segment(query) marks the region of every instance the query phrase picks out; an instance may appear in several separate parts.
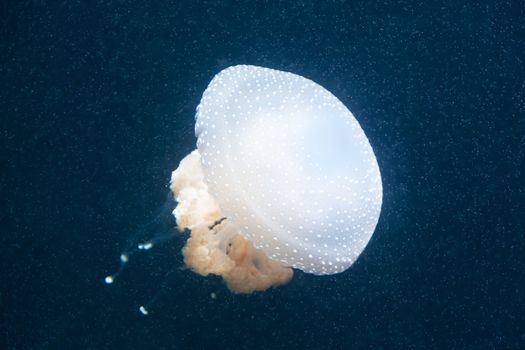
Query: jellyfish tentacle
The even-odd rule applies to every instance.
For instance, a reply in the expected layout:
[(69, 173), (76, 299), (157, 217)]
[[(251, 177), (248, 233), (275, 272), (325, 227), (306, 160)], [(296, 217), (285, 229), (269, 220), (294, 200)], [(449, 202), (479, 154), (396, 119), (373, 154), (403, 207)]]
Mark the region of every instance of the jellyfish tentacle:
[(174, 228), (172, 214), (173, 192), (169, 190), (165, 203), (154, 212), (153, 218), (146, 223), (138, 227), (128, 240), (126, 247), (120, 254), (119, 259), (119, 267), (114, 273), (105, 277), (103, 281), (107, 284), (113, 284), (124, 270), (129, 262), (135, 254), (142, 252), (148, 251), (158, 245), (171, 240), (179, 236)]

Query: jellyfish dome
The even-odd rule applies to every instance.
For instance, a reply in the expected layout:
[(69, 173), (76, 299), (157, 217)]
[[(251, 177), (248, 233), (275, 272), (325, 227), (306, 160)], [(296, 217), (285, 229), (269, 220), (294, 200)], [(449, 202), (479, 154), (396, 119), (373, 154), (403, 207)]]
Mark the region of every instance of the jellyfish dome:
[[(355, 117), (333, 94), (313, 81), (295, 74), (256, 66), (240, 65), (225, 69), (215, 76), (205, 91), (197, 108), (196, 123), (197, 148), (172, 175), (172, 187), (179, 203), (174, 212), (179, 226), (190, 228), (212, 222), (224, 218), (235, 227), (235, 234), (250, 242), (254, 249), (263, 253), (270, 261), (318, 275), (339, 273), (350, 267), (367, 245), (374, 231), (380, 215), (382, 200), (382, 187), (380, 171), (372, 147)], [(221, 242), (204, 241), (207, 248), (220, 246)], [(255, 261), (256, 269), (261, 261)]]

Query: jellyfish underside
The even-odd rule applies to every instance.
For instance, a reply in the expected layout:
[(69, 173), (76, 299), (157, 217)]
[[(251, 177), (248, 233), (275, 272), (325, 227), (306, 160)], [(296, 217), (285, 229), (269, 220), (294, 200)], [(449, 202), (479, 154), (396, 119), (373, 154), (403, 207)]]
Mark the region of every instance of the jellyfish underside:
[(363, 131), (349, 110), (330, 92), (310, 80), (294, 74), (256, 66), (234, 66), (221, 71), (208, 86), (197, 109), (196, 122), (197, 149), (185, 157), (172, 175), (171, 188), (178, 203), (174, 212), (179, 230), (188, 229), (192, 232), (183, 250), (185, 264), (193, 271), (204, 276), (211, 274), (221, 275), (230, 290), (237, 293), (251, 293), (287, 283), (293, 276), (293, 268), (318, 275), (339, 273), (349, 268), (365, 248), (375, 229), (379, 217), (382, 201), (381, 177), (374, 153)]

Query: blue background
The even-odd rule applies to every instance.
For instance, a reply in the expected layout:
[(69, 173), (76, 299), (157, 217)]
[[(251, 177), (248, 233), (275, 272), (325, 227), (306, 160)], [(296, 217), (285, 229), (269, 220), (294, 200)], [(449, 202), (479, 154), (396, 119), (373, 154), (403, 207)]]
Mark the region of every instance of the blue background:
[[(17, 349), (525, 349), (524, 156), (525, 132), (524, 5), (518, 1), (430, 1), (426, 2), (324, 1), (67, 1), (63, 2), (6, 0), (1, 3), (0, 158), (2, 166), (0, 232), (0, 348)], [(223, 68), (236, 64), (253, 64), (294, 72), (318, 82), (337, 96), (357, 116), (375, 151), (383, 175), (384, 207), (375, 235), (358, 261), (343, 274), (321, 278), (297, 272), (290, 285), (249, 296), (230, 295), (219, 278), (202, 278), (182, 268), (183, 235), (132, 261), (115, 286), (106, 286), (102, 279), (117, 268), (119, 254), (133, 234), (165, 204), (170, 173), (183, 156), (195, 148), (193, 112), (211, 77)], [(136, 308), (157, 295), (146, 318)], [(167, 215), (158, 227), (171, 224)]]

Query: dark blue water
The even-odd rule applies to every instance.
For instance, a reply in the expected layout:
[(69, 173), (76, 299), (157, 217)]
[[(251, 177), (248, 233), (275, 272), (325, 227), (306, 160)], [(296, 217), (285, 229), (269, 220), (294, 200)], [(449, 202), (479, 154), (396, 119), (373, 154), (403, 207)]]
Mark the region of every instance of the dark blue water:
[[(0, 130), (1, 198), (0, 349), (521, 349), (525, 349), (524, 155), (525, 151), (524, 6), (518, 1), (481, 1), (471, 4), (454, 1), (425, 2), (321, 1), (136, 1), (62, 2), (8, 0), (1, 3)], [(102, 278), (115, 270), (128, 238), (166, 202), (168, 177), (183, 156), (195, 148), (192, 114), (209, 80), (221, 69), (233, 64), (254, 64), (293, 72), (315, 80), (335, 94), (357, 116), (375, 151), (383, 175), (384, 205), (376, 233), (360, 259), (343, 274), (320, 278), (298, 272), (290, 285), (249, 296), (231, 295), (217, 277), (204, 279), (181, 268), (182, 237), (132, 261), (116, 285), (106, 286)], [(137, 307), (157, 295), (148, 317), (141, 316)]]

